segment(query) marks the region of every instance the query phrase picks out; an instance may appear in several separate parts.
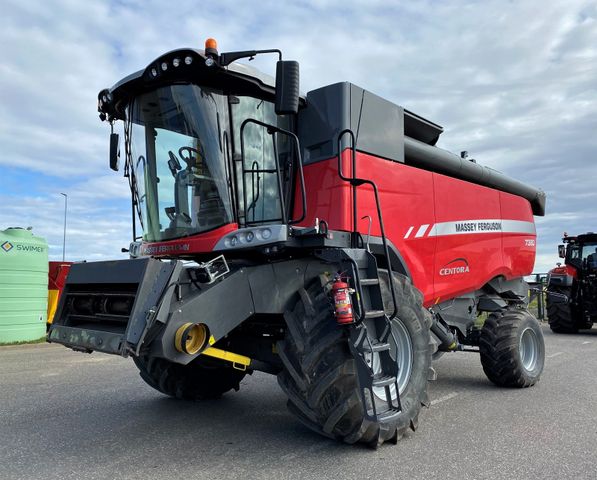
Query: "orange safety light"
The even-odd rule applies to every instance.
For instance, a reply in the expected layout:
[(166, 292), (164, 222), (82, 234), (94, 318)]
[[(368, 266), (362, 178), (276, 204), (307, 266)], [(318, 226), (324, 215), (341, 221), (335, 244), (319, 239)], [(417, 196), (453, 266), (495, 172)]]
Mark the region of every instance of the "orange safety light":
[(217, 46), (217, 42), (215, 39), (211, 38), (207, 38), (205, 42), (205, 53), (209, 55), (213, 55), (216, 56), (218, 55)]

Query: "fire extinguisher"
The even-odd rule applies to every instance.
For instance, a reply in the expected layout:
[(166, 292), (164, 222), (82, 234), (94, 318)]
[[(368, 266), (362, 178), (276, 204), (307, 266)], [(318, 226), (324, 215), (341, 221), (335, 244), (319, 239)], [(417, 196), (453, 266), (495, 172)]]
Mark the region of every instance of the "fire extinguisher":
[(351, 294), (355, 291), (349, 287), (349, 284), (342, 280), (340, 275), (338, 274), (334, 277), (334, 281), (332, 285), (332, 294), (334, 303), (335, 315), (337, 323), (342, 325), (354, 323), (354, 317), (351, 296)]

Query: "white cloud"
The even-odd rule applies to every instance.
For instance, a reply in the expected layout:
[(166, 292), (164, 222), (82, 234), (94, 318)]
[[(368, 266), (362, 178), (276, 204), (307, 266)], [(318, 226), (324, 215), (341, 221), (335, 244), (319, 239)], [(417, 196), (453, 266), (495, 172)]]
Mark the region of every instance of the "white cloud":
[[(218, 39), (221, 51), (279, 47), (287, 57), (301, 61), (302, 91), (340, 81), (351, 81), (435, 121), (447, 128), (439, 145), (454, 151), (468, 150), (475, 159), (509, 175), (544, 188), (548, 195), (548, 218), (538, 219), (539, 247), (538, 265), (546, 266), (563, 230), (576, 233), (597, 228), (594, 214), (597, 140), (597, 7), (594, 1), (573, 0), (566, 2), (502, 1), (470, 2), (465, 0), (408, 2), (317, 0), (306, 2), (251, 2), (219, 1), (208, 7), (189, 0), (171, 3), (154, 0), (92, 1), (59, 0), (53, 1), (4, 1), (0, 23), (0, 143), (2, 150), (0, 165), (12, 175), (0, 188), (0, 199), (4, 207), (0, 227), (12, 225), (31, 226), (49, 239), (53, 257), (61, 255), (62, 217), (61, 191), (69, 193), (69, 224), (67, 244), (74, 258), (105, 258), (119, 256), (119, 249), (130, 241), (130, 215), (125, 179), (107, 170), (108, 128), (97, 119), (96, 92), (144, 66), (165, 51), (182, 46), (201, 46), (207, 35)], [(272, 72), (274, 57), (256, 60), (254, 64)]]

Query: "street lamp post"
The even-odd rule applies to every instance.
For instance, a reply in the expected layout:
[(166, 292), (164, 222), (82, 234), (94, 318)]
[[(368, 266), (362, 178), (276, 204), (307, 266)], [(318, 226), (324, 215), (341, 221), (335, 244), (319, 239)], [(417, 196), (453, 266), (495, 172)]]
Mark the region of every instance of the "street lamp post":
[(64, 196), (64, 219), (63, 240), (63, 245), (62, 260), (64, 263), (65, 259), (65, 252), (66, 232), (67, 211), (67, 203), (68, 195), (64, 193), (59, 193)]

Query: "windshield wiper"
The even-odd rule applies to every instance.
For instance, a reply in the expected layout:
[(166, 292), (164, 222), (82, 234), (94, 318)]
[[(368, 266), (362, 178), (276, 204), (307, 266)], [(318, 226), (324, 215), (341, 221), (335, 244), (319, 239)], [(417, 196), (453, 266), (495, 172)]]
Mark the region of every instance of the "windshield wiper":
[(133, 166), (131, 143), (131, 128), (132, 120), (124, 121), (125, 151), (124, 177), (128, 179), (129, 187), (132, 195), (132, 219), (133, 241), (137, 241), (136, 228), (136, 223), (135, 212), (142, 228), (144, 228), (141, 210), (139, 200), (139, 193), (137, 187), (137, 181), (135, 171), (141, 161), (143, 162), (143, 166), (145, 169), (146, 159), (140, 155), (135, 166)]

